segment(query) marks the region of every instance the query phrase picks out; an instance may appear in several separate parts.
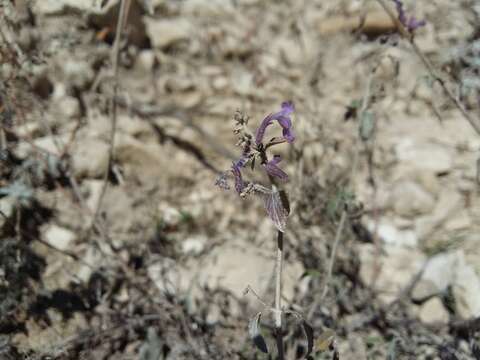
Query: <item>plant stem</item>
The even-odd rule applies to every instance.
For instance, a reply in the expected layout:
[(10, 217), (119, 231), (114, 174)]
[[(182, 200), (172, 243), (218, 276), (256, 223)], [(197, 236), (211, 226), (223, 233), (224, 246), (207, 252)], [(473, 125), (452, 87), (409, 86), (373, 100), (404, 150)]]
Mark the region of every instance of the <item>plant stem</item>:
[(433, 79), (439, 83), (447, 96), (461, 113), (465, 120), (467, 120), (476, 133), (480, 135), (480, 125), (476, 120), (466, 109), (458, 98), (447, 85), (445, 80), (438, 74), (433, 65), (415, 42), (413, 36), (397, 18), (395, 14), (387, 4), (385, 0), (376, 0), (379, 4), (391, 18), (398, 30), (401, 36), (408, 40), (413, 50), (421, 61)]
[(101, 211), (102, 204), (108, 187), (108, 180), (110, 171), (114, 163), (115, 136), (117, 127), (117, 104), (116, 100), (119, 86), (119, 66), (120, 44), (121, 39), (131, 2), (131, 0), (121, 0), (115, 36), (112, 52), (113, 84), (113, 92), (110, 109), (111, 121), (111, 128), (109, 138), (108, 162), (103, 177), (103, 185), (101, 189), (96, 209), (93, 215), (92, 224), (92, 228), (93, 228)]
[(276, 278), (275, 289), (275, 317), (276, 339), (278, 351), (278, 356), (279, 360), (283, 360), (284, 358), (283, 334), (282, 327), (282, 319), (283, 311), (281, 305), (282, 278), (283, 254), (283, 234), (281, 231), (277, 231), (277, 250), (276, 265), (275, 274)]

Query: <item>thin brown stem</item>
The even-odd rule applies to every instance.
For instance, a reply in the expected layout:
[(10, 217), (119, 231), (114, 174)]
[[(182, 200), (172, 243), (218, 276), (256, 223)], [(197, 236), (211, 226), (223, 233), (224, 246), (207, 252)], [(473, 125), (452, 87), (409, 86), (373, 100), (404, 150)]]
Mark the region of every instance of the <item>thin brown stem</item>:
[(116, 103), (119, 85), (119, 58), (121, 37), (130, 6), (131, 0), (122, 0), (120, 6), (114, 43), (112, 53), (113, 79), (113, 95), (111, 101), (110, 111), (111, 115), (111, 126), (109, 142), (109, 153), (107, 167), (106, 167), (103, 179), (103, 184), (95, 212), (92, 220), (92, 224), (95, 224), (101, 210), (102, 205), (108, 186), (108, 177), (114, 161), (114, 153), (115, 137), (117, 126), (117, 101)]
[(451, 89), (449, 89), (444, 79), (437, 72), (433, 65), (414, 41), (413, 34), (406, 29), (404, 25), (400, 22), (392, 9), (386, 4), (385, 0), (376, 0), (379, 4), (387, 13), (395, 24), (401, 36), (408, 40), (412, 48), (426, 68), (432, 78), (439, 83), (447, 96), (461, 113), (465, 120), (467, 120), (478, 135), (480, 135), (480, 124), (474, 119)]

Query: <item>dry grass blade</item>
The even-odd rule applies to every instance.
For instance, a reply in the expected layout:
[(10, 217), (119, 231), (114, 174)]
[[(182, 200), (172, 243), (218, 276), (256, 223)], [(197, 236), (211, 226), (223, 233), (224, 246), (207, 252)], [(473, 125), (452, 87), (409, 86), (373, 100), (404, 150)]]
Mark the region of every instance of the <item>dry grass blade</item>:
[(120, 43), (123, 31), (131, 3), (131, 0), (122, 0), (120, 6), (114, 43), (112, 53), (113, 75), (113, 93), (110, 110), (111, 114), (111, 126), (109, 142), (109, 153), (107, 166), (104, 173), (103, 184), (96, 209), (93, 216), (92, 225), (95, 224), (101, 209), (104, 197), (108, 187), (108, 180), (110, 169), (112, 168), (114, 157), (115, 135), (117, 127), (117, 104), (116, 100), (119, 86), (119, 63)]
[(413, 34), (410, 33), (397, 18), (395, 14), (386, 3), (385, 0), (376, 0), (393, 20), (399, 32), (404, 38), (408, 40), (414, 51), (426, 68), (433, 79), (440, 84), (445, 93), (462, 115), (470, 124), (477, 134), (480, 135), (480, 125), (466, 109), (465, 107), (458, 98), (447, 85), (444, 79), (437, 72), (432, 64), (414, 41)]

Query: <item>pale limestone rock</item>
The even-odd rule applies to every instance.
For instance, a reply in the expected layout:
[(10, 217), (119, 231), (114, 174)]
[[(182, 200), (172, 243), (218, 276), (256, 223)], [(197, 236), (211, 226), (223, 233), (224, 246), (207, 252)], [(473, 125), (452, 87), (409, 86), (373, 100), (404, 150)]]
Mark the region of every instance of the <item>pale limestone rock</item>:
[(239, 70), (234, 71), (233, 75), (232, 86), (234, 90), (238, 95), (245, 96), (250, 94), (254, 91), (253, 80), (253, 74), (244, 70), (237, 69)]
[(456, 311), (459, 316), (464, 319), (467, 319), (480, 316), (480, 278), (476, 273), (474, 267), (464, 262), (459, 265), (456, 274), (455, 281), (452, 288), (456, 306)]
[(17, 200), (15, 197), (10, 196), (6, 196), (0, 199), (0, 211), (1, 211), (3, 215), (0, 215), (0, 228), (3, 227), (8, 220), (13, 215), (15, 207)]
[(447, 290), (447, 287), (452, 284), (455, 278), (458, 265), (464, 262), (463, 257), (463, 252), (457, 251), (456, 252), (444, 253), (437, 255), (430, 259), (427, 263), (420, 279), (413, 289), (412, 292), (412, 298), (417, 301), (421, 301), (431, 296), (439, 294)]
[(438, 297), (435, 297), (422, 304), (419, 310), (419, 318), (423, 323), (428, 324), (436, 324), (440, 323), (444, 324), (449, 322), (449, 314)]
[(380, 221), (377, 225), (377, 221), (371, 220), (367, 224), (367, 229), (371, 232), (376, 232), (380, 239), (386, 244), (393, 246), (400, 246), (413, 247), (417, 245), (418, 241), (417, 237), (414, 231), (410, 229), (400, 229), (396, 226), (385, 221)]
[(428, 171), (436, 173), (442, 173), (450, 171), (453, 165), (453, 155), (451, 150), (444, 146), (434, 143), (415, 143), (415, 141), (407, 137), (399, 141), (395, 147), (395, 152), (398, 160), (414, 168)]
[(162, 49), (175, 44), (179, 42), (188, 40), (193, 34), (192, 24), (186, 19), (181, 18), (173, 19), (154, 20), (147, 18), (145, 20), (147, 33), (152, 43), (153, 47)]
[(198, 255), (204, 251), (207, 242), (207, 238), (204, 236), (193, 236), (183, 240), (182, 245), (182, 252), (187, 255)]
[(85, 186), (88, 192), (88, 196), (86, 200), (86, 204), (89, 210), (93, 213), (94, 213), (98, 205), (103, 186), (104, 186), (104, 181), (99, 179), (91, 179), (93, 180), (88, 179), (83, 181), (83, 186)]
[(451, 218), (455, 216), (463, 207), (464, 202), (462, 196), (457, 192), (449, 189), (445, 189), (441, 191), (436, 205), (431, 214), (422, 217), (416, 220), (416, 233), (420, 239), (424, 238), (427, 242), (431, 240), (429, 236), (437, 227), (447, 222)]
[(410, 181), (404, 181), (396, 184), (392, 192), (391, 203), (392, 201), (392, 206), (396, 214), (406, 217), (415, 217), (415, 216), (428, 213), (432, 211), (435, 205), (435, 198), (428, 192), (424, 190), (421, 186), (414, 182)]
[(60, 14), (66, 10), (67, 8), (71, 8), (83, 11), (91, 11), (99, 8), (100, 4), (99, 0), (34, 0), (32, 9), (35, 14), (52, 15), (56, 15)]
[(91, 137), (84, 137), (76, 145), (74, 150), (71, 152), (72, 156), (72, 163), (75, 176), (80, 178), (85, 177), (93, 178), (102, 176), (107, 168), (109, 147), (106, 143), (98, 139)]
[(210, 17), (227, 16), (235, 12), (235, 8), (232, 6), (231, 2), (222, 0), (190, 0), (185, 3), (185, 12), (188, 13), (203, 17)]
[(156, 61), (156, 56), (153, 50), (147, 49), (148, 50), (143, 50), (137, 55), (134, 66), (136, 71), (141, 72), (139, 73), (151, 74), (157, 60)]
[(63, 250), (67, 250), (71, 244), (75, 241), (76, 237), (75, 233), (69, 230), (59, 226), (55, 225), (51, 225), (46, 231), (44, 235), (44, 238), (47, 243), (53, 246), (58, 249)]
[(70, 87), (84, 88), (94, 79), (95, 73), (87, 59), (82, 59), (66, 56), (69, 54), (65, 54), (66, 58), (59, 64), (62, 70), (65, 77), (65, 82), (69, 84)]
[(339, 341), (339, 346), (338, 352), (339, 350), (340, 359), (349, 360), (367, 360), (367, 350), (366, 345), (364, 340), (361, 336), (354, 334), (349, 334), (347, 341)]
[[(163, 259), (150, 266), (148, 270), (149, 275), (161, 292), (173, 294), (185, 294), (189, 288), (193, 297), (198, 295), (201, 288), (207, 287), (212, 289), (221, 287), (240, 297), (245, 289), (249, 285), (259, 294), (265, 294), (267, 290), (273, 289), (272, 277), (274, 266), (274, 257), (267, 257), (263, 254), (253, 244), (245, 243), (237, 245), (228, 242), (223, 245), (213, 249), (208, 258), (198, 259), (193, 258), (185, 267), (181, 267), (173, 260)], [(284, 267), (283, 280), (283, 296), (287, 299), (292, 299), (294, 295), (294, 290), (303, 272), (303, 267), (298, 262), (292, 263), (287, 262)], [(256, 301), (253, 297), (247, 296), (248, 300)], [(268, 296), (273, 296), (270, 291)]]
[(182, 218), (182, 214), (181, 213), (177, 208), (173, 207), (167, 202), (160, 202), (158, 206), (158, 213), (164, 223), (169, 226), (175, 226), (179, 224)]
[(59, 115), (67, 119), (69, 119), (77, 117), (80, 115), (80, 106), (79, 101), (74, 97), (70, 96), (66, 96), (59, 99), (56, 102), (56, 106), (55, 110), (59, 112)]
[(379, 295), (379, 299), (386, 305), (397, 298), (402, 290), (407, 287), (422, 268), (425, 262), (425, 256), (419, 251), (415, 249), (388, 245), (379, 250), (373, 244), (362, 244), (359, 249), (360, 263), (360, 278), (365, 285), (373, 286)]

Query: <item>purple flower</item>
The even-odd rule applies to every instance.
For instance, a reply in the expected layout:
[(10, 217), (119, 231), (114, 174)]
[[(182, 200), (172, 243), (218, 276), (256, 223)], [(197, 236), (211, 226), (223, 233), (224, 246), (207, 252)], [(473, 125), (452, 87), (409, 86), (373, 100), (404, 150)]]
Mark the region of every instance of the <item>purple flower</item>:
[(403, 4), (401, 0), (392, 0), (395, 4), (398, 15), (398, 19), (408, 30), (408, 31), (412, 33), (412, 32), (421, 27), (426, 25), (426, 21), (424, 20), (417, 20), (415, 16), (407, 16), (403, 8)]
[(292, 143), (295, 139), (292, 129), (292, 123), (290, 115), (294, 110), (294, 104), (290, 101), (286, 101), (281, 104), (281, 109), (279, 112), (271, 114), (264, 118), (262, 122), (256, 132), (255, 140), (257, 145), (261, 144), (263, 140), (265, 133), (267, 127), (272, 124), (274, 120), (277, 120), (279, 124), (282, 128), (282, 133), (284, 138), (288, 143)]
[(278, 155), (274, 155), (273, 159), (269, 161), (265, 164), (263, 165), (266, 171), (270, 176), (278, 178), (283, 181), (288, 181), (288, 175), (280, 168), (276, 165), (281, 161), (281, 157)]
[(411, 16), (408, 20), (406, 25), (407, 29), (411, 32), (415, 31), (417, 29), (426, 25), (426, 21), (424, 20), (418, 20), (414, 17), (416, 16)]

